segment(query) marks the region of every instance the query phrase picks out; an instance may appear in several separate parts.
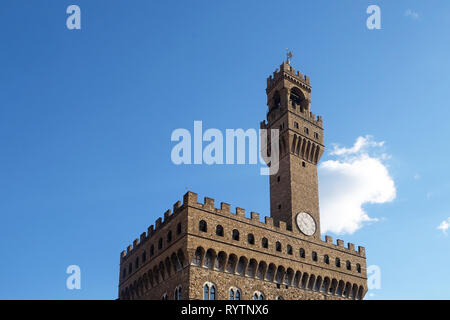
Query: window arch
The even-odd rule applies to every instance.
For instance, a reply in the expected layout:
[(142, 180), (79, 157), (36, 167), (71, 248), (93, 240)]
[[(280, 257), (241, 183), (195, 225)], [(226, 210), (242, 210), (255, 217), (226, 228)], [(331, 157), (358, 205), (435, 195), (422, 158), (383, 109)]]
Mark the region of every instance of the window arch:
[(336, 258), (335, 262), (336, 266), (337, 267), (341, 267), (341, 265), (340, 258)]
[(248, 234), (248, 243), (252, 245), (254, 245), (255, 241), (254, 235), (252, 234)]
[(356, 269), (358, 273), (361, 273), (361, 266), (358, 262), (358, 264), (356, 264)]
[(229, 300), (241, 300), (241, 294), (240, 289), (239, 289), (235, 287), (231, 287), (229, 290)]
[(180, 285), (178, 285), (175, 290), (174, 295), (174, 300), (182, 300), (182, 286)]
[(203, 300), (216, 300), (216, 288), (214, 284), (209, 282), (206, 282), (203, 287), (203, 291), (204, 295), (203, 296)]
[(205, 220), (201, 220), (199, 223), (199, 231), (202, 232), (207, 232), (207, 224)]
[(146, 253), (145, 248), (142, 254), (142, 262), (144, 263), (146, 260)]
[(252, 298), (254, 300), (265, 300), (264, 297), (263, 293), (259, 291), (255, 291)]
[(282, 246), (280, 242), (278, 240), (276, 243), (276, 251), (281, 252), (282, 250)]
[(232, 239), (238, 241), (239, 241), (239, 231), (236, 229), (235, 228), (232, 232)]
[(161, 299), (162, 300), (168, 300), (168, 296), (167, 293), (164, 293)]
[(300, 248), (299, 253), (301, 258), (305, 258), (305, 250), (302, 248)]
[(264, 237), (263, 239), (262, 237), (262, 247), (267, 249), (268, 247), (268, 239)]
[(329, 263), (329, 256), (328, 255), (324, 255), (324, 263), (328, 265)]
[(163, 239), (161, 238), (159, 238), (158, 243), (158, 249), (162, 249), (163, 245)]
[(178, 223), (177, 226), (177, 234), (178, 236), (181, 232), (181, 228), (182, 230), (181, 225), (181, 223)]
[(169, 231), (167, 235), (167, 243), (170, 243), (172, 240), (172, 231)]
[(318, 257), (317, 252), (313, 251), (312, 254), (312, 260), (314, 261), (318, 261)]
[(223, 237), (224, 235), (224, 230), (222, 225), (217, 225), (216, 228), (216, 235), (219, 236)]
[(351, 270), (351, 262), (347, 260), (346, 263), (346, 268), (347, 270)]

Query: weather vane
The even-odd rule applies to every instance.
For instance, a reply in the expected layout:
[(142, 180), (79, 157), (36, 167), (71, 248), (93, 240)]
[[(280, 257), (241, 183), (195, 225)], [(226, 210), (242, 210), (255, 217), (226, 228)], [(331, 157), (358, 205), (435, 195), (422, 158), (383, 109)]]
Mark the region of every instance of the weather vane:
[(286, 52), (287, 60), (285, 60), (289, 63), (293, 56), (292, 52), (287, 48), (286, 47)]

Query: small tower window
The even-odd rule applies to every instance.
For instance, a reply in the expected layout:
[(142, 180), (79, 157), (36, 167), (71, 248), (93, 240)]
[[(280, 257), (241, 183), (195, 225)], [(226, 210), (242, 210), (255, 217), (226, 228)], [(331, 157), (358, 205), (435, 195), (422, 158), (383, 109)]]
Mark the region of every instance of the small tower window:
[(319, 134), (316, 132), (314, 132), (314, 138), (319, 139)]
[(329, 257), (330, 256), (326, 255), (324, 257), (324, 263), (328, 265), (329, 263)]
[(202, 232), (207, 232), (207, 225), (206, 221), (202, 220), (199, 223), (199, 231)]
[(254, 236), (253, 234), (248, 234), (248, 243), (252, 245), (254, 245), (255, 241)]
[(232, 239), (238, 241), (239, 241), (239, 231), (236, 229), (235, 228), (232, 232)]
[(312, 254), (312, 259), (313, 261), (317, 261), (318, 259), (317, 252), (313, 251)]
[(305, 258), (305, 250), (302, 248), (301, 247), (299, 253), (301, 258)]
[(341, 263), (339, 258), (336, 258), (335, 265), (336, 263), (336, 267), (341, 267)]
[(154, 245), (151, 245), (150, 250), (150, 258), (153, 257), (154, 253)]
[(356, 269), (358, 273), (361, 273), (361, 265), (360, 264), (356, 264)]
[(224, 235), (224, 230), (222, 226), (221, 225), (217, 225), (216, 230), (216, 235), (219, 236), (223, 237)]
[(264, 237), (262, 240), (262, 247), (267, 249), (268, 247), (268, 242), (267, 238)]
[(281, 252), (282, 250), (282, 246), (280, 242), (278, 240), (276, 243), (276, 251)]
[(177, 228), (177, 234), (178, 236), (181, 232), (181, 223), (178, 223)]
[(167, 241), (169, 244), (172, 240), (172, 231), (169, 231), (167, 235)]
[(293, 253), (292, 246), (291, 245), (287, 245), (287, 253), (290, 255), (294, 254)]
[(294, 122), (294, 128), (299, 129), (299, 124), (296, 122)]
[(142, 262), (144, 263), (146, 260), (146, 251), (144, 251), (142, 255)]
[(351, 270), (351, 262), (350, 261), (346, 261), (346, 266), (347, 270)]
[(302, 167), (306, 167), (306, 165), (305, 161), (302, 161)]
[(280, 176), (277, 177), (277, 182), (280, 182)]
[(304, 133), (308, 135), (309, 133), (309, 128), (305, 127), (304, 128)]
[(159, 238), (158, 243), (158, 249), (162, 249), (163, 245), (163, 239), (161, 238)]

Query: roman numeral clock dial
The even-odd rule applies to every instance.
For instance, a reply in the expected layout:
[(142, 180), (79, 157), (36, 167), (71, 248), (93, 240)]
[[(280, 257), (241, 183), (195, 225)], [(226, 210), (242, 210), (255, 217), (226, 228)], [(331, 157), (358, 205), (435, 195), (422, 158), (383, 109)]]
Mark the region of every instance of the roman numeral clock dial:
[(308, 236), (313, 236), (316, 230), (316, 224), (313, 218), (310, 214), (304, 212), (300, 212), (302, 213), (297, 214), (296, 221), (298, 227), (300, 231), (304, 234)]

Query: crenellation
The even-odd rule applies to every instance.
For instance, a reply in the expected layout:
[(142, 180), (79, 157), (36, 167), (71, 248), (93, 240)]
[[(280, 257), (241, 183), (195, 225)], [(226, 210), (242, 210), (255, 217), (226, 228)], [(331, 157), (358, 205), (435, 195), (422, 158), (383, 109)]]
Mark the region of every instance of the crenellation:
[(209, 210), (213, 210), (215, 205), (215, 200), (213, 198), (205, 197), (204, 196), (204, 201), (203, 205), (204, 209)]
[(333, 238), (330, 236), (326, 235), (325, 238), (325, 242), (329, 244), (333, 244)]
[(264, 225), (265, 224), (269, 227), (273, 228), (274, 226), (274, 221), (272, 217), (270, 217), (266, 216), (265, 219)]
[(174, 214), (178, 212), (178, 211), (181, 207), (181, 202), (178, 200), (173, 206), (173, 210)]
[(226, 213), (224, 214), (229, 213), (227, 214), (231, 213), (230, 211), (230, 206), (231, 208), (230, 204), (223, 202), (222, 201), (220, 205), (221, 209), (220, 208), (221, 212), (222, 213)]
[(343, 248), (345, 248), (344, 243), (344, 241), (339, 239), (337, 239), (337, 246)]
[(169, 208), (164, 214), (164, 221), (163, 223), (167, 222), (168, 220), (171, 216), (171, 211)]
[(198, 203), (198, 195), (195, 193), (188, 191), (183, 197), (183, 205), (197, 205)]
[(353, 251), (355, 251), (355, 245), (354, 244), (349, 242), (347, 245), (348, 250)]
[(236, 208), (236, 216), (241, 217), (245, 217), (245, 209), (244, 209), (237, 207)]
[(252, 213), (251, 211), (250, 216), (252, 222), (260, 223), (260, 217), (259, 213), (253, 212)]
[(366, 256), (365, 251), (365, 247), (361, 246), (358, 246), (358, 252), (360, 256), (364, 257)]
[(147, 233), (149, 238), (150, 238), (154, 235), (155, 231), (154, 229), (154, 225), (152, 225), (148, 227), (148, 231)]
[(141, 244), (145, 242), (147, 238), (147, 236), (146, 232), (142, 232), (144, 233), (141, 233), (140, 238), (140, 242)]
[(162, 223), (162, 218), (160, 217), (156, 220), (155, 225), (155, 230), (157, 230), (161, 227)]

